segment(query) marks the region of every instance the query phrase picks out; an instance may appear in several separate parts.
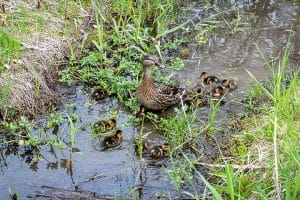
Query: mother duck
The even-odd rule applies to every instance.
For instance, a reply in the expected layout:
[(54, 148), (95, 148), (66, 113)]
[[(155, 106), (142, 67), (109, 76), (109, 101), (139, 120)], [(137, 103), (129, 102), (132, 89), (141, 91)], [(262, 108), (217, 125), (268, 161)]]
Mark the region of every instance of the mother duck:
[(164, 67), (158, 60), (157, 58), (151, 55), (149, 55), (144, 58), (143, 63), (144, 72), (142, 81), (138, 87), (136, 93), (136, 97), (139, 103), (140, 103), (145, 107), (150, 110), (164, 110), (173, 105), (178, 103), (182, 97), (184, 93), (184, 89), (174, 86), (167, 85), (163, 83), (152, 80), (151, 69), (152, 67), (157, 66), (163, 69)]

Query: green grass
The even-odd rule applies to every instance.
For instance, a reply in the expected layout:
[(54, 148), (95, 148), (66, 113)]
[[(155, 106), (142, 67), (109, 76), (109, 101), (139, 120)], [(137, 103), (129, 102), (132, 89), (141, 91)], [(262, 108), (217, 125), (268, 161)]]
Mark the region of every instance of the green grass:
[(5, 64), (8, 64), (10, 60), (14, 59), (18, 59), (23, 48), (21, 44), (12, 36), (11, 35), (0, 28), (0, 70), (0, 74), (6, 70), (10, 69), (8, 68), (10, 67), (5, 67)]

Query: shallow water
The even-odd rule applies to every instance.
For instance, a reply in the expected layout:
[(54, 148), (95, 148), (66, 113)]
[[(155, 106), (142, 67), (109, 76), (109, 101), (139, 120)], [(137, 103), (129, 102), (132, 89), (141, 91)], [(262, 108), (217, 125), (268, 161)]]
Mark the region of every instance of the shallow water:
[[(91, 107), (85, 105), (90, 97), (81, 86), (66, 89), (67, 95), (62, 95), (61, 99), (63, 105), (59, 110), (63, 116), (74, 111), (65, 111), (64, 105), (71, 102), (77, 106), (74, 112), (79, 118), (76, 123), (77, 131), (75, 146), (84, 155), (74, 152), (70, 154), (70, 149), (63, 150), (47, 147), (40, 152), (44, 159), (37, 163), (32, 162), (32, 155), (29, 149), (18, 149), (14, 152), (5, 145), (1, 145), (0, 156), (1, 173), (0, 178), (0, 199), (9, 199), (9, 190), (19, 192), (20, 199), (24, 199), (29, 195), (41, 199), (51, 199), (57, 195), (67, 197), (88, 199), (95, 198), (118, 198), (122, 197), (131, 198), (130, 191), (138, 187), (141, 182), (139, 174), (143, 174), (142, 179), (144, 185), (142, 190), (136, 191), (136, 195), (148, 199), (160, 197), (178, 197), (175, 186), (171, 184), (166, 171), (172, 167), (168, 158), (160, 161), (155, 161), (147, 158), (141, 162), (134, 152), (133, 138), (138, 135), (139, 127), (132, 126), (128, 121), (130, 115), (115, 100), (108, 98)], [(194, 43), (187, 44), (190, 50), (189, 58), (184, 61), (184, 68), (176, 74), (174, 78), (184, 85), (186, 81), (195, 82), (202, 71), (206, 71), (217, 76), (236, 80), (239, 85), (238, 89), (229, 95), (226, 99), (227, 103), (221, 108), (218, 114), (217, 126), (226, 127), (228, 120), (243, 113), (245, 109), (240, 100), (245, 94), (247, 89), (253, 82), (246, 70), (250, 71), (259, 81), (266, 81), (270, 76), (270, 70), (261, 56), (256, 46), (264, 53), (270, 63), (281, 55), (288, 38), (288, 34), (285, 30), (293, 26), (295, 37), (292, 43), (291, 66), (299, 66), (300, 49), (299, 26), (299, 3), (294, 3), (290, 1), (262, 1), (256, 4), (252, 3), (228, 3), (217, 4), (214, 8), (215, 12), (234, 8), (247, 11), (249, 22), (242, 31), (233, 35), (219, 31), (210, 41), (209, 48), (200, 48)], [(93, 138), (90, 124), (98, 119), (108, 116), (112, 110), (117, 110), (117, 127), (123, 131), (123, 141), (120, 147), (109, 151), (100, 151), (100, 139)], [(213, 161), (218, 152), (212, 140), (201, 136), (200, 141), (204, 141), (198, 146), (203, 153), (203, 160), (207, 162)], [(187, 13), (186, 18), (193, 18), (196, 30), (198, 25), (205, 16), (202, 12), (202, 5), (196, 5)], [(61, 137), (69, 145), (68, 127), (66, 123), (61, 125), (56, 135), (48, 131), (54, 137)], [(158, 133), (154, 133), (149, 136), (154, 143), (163, 142), (164, 138)], [(208, 108), (200, 108), (200, 121), (205, 122), (207, 118)], [(37, 120), (40, 127), (45, 126), (47, 116)], [(197, 188), (200, 192), (203, 188), (203, 184), (199, 180)], [(216, 135), (221, 141), (225, 133), (221, 132)], [(40, 134), (40, 130), (33, 130), (34, 134)], [(148, 125), (146, 131), (154, 131)], [(97, 175), (101, 176), (94, 179), (87, 179)], [(200, 172), (206, 172), (205, 168), (200, 168)], [(144, 166), (144, 172), (140, 166)], [(39, 198), (35, 195), (40, 194)]]

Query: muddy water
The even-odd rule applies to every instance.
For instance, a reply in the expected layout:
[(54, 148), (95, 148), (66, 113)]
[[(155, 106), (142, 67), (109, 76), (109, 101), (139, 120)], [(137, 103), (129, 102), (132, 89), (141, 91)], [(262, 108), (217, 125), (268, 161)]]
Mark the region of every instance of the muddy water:
[[(10, 151), (3, 145), (0, 150), (0, 165), (1, 169), (0, 182), (0, 199), (9, 199), (9, 190), (18, 192), (21, 200), (30, 197), (39, 197), (39, 199), (50, 199), (56, 197), (67, 197), (88, 199), (97, 198), (131, 198), (130, 191), (137, 189), (140, 183), (144, 183), (144, 188), (135, 194), (145, 199), (151, 199), (159, 197), (178, 197), (175, 186), (171, 184), (166, 172), (171, 166), (169, 159), (158, 161), (147, 159), (140, 161), (134, 152), (133, 138), (138, 135), (139, 127), (132, 126), (128, 121), (130, 116), (115, 100), (107, 98), (97, 104), (90, 107), (85, 105), (89, 98), (81, 86), (67, 89), (70, 94), (62, 97), (63, 104), (74, 103), (77, 109), (68, 112), (79, 116), (76, 125), (78, 129), (75, 145), (78, 152), (71, 153), (70, 148), (63, 150), (48, 147), (42, 149), (41, 154), (44, 158), (36, 163), (32, 161), (30, 150), (19, 149), (18, 151)], [(227, 103), (219, 110), (217, 125), (226, 128), (229, 119), (242, 113), (245, 108), (239, 101), (252, 82), (246, 70), (254, 74), (259, 80), (264, 81), (270, 76), (270, 72), (255, 45), (256, 44), (266, 56), (269, 62), (275, 62), (287, 42), (288, 34), (285, 30), (291, 27), (296, 31), (294, 40), (292, 41), (291, 66), (298, 67), (299, 63), (300, 52), (299, 47), (299, 34), (300, 15), (299, 5), (290, 1), (260, 1), (260, 3), (242, 3), (238, 2), (231, 2), (216, 4), (211, 13), (233, 9), (246, 10), (249, 20), (243, 30), (233, 35), (219, 30), (210, 41), (209, 47), (201, 48), (194, 42), (189, 43), (190, 57), (184, 61), (185, 67), (174, 77), (184, 85), (187, 80), (195, 82), (202, 71), (206, 71), (217, 76), (236, 80), (239, 84), (239, 88), (227, 97)], [(124, 140), (119, 148), (109, 151), (100, 151), (100, 139), (93, 138), (90, 124), (98, 119), (109, 115), (112, 110), (117, 110), (117, 126), (124, 132)], [(215, 160), (217, 150), (210, 139), (203, 137), (199, 147), (203, 154), (204, 161), (209, 162)], [(202, 13), (203, 5), (196, 5), (187, 13), (186, 18), (194, 20), (195, 31), (199, 31), (197, 24), (207, 16)], [(60, 126), (58, 133), (54, 135), (50, 129), (47, 134), (62, 138), (69, 145), (68, 127), (65, 123)], [(199, 109), (201, 121), (205, 122), (207, 118), (208, 108)], [(156, 133), (152, 133), (151, 136), (154, 142), (160, 143), (164, 138)], [(47, 117), (37, 120), (40, 127), (45, 126)], [(67, 112), (63, 105), (59, 110), (64, 117)], [(198, 182), (197, 189), (201, 192), (204, 184)], [(223, 132), (217, 133), (217, 138), (223, 138)], [(39, 129), (33, 131), (34, 134), (40, 134)], [(153, 131), (150, 127), (147, 131)]]

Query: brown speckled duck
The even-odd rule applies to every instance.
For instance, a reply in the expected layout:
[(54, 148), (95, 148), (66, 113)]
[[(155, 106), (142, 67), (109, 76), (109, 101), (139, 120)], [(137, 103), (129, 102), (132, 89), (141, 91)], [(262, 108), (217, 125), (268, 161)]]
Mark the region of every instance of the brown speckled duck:
[(147, 56), (143, 61), (144, 73), (142, 81), (138, 87), (136, 93), (136, 97), (139, 102), (146, 108), (150, 110), (163, 110), (169, 107), (178, 103), (184, 93), (184, 89), (174, 86), (170, 86), (163, 83), (157, 82), (152, 79), (151, 68), (155, 65), (163, 69), (163, 65), (159, 63), (157, 59), (153, 56)]

